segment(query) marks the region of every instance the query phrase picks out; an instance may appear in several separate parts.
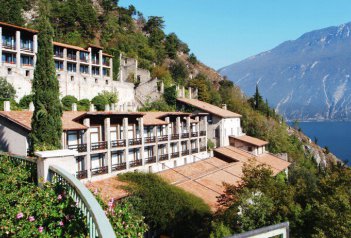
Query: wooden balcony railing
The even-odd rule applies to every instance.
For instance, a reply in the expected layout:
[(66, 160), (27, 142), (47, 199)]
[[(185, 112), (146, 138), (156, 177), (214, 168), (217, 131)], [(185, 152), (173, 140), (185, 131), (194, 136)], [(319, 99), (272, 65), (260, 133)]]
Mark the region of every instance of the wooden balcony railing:
[(124, 147), (126, 146), (125, 140), (113, 140), (115, 141), (111, 141), (111, 148)]
[(80, 170), (82, 171), (78, 171), (76, 174), (76, 177), (79, 179), (84, 179), (88, 177), (88, 175), (87, 170)]
[(201, 148), (200, 146), (200, 150), (201, 152), (206, 151), (206, 146), (202, 146)]
[(171, 136), (171, 140), (178, 140), (179, 138), (179, 134), (172, 134)]
[(189, 138), (189, 133), (182, 133), (181, 138)]
[(130, 167), (134, 167), (141, 166), (142, 165), (142, 161), (140, 158), (139, 160), (135, 160), (130, 162)]
[(159, 142), (166, 141), (168, 141), (168, 135), (163, 135), (165, 136), (159, 136), (158, 139)]
[(33, 48), (22, 46), (21, 45), (21, 50), (24, 51), (28, 52), (33, 53)]
[(67, 55), (67, 59), (70, 60), (74, 60), (74, 62), (77, 58), (76, 55)]
[(107, 142), (103, 141), (102, 142), (98, 142), (94, 143), (91, 144), (91, 150), (93, 151), (98, 150), (102, 150), (107, 149)]
[(179, 152), (175, 152), (171, 153), (171, 158), (178, 158), (179, 156)]
[(111, 170), (114, 171), (118, 171), (125, 170), (126, 168), (126, 162), (121, 163), (117, 164), (112, 165), (112, 166)]
[(145, 143), (155, 143), (156, 141), (156, 137), (155, 136), (151, 136), (149, 137), (145, 137)]
[(91, 174), (92, 176), (95, 175), (105, 174), (108, 173), (108, 166), (102, 166), (102, 167), (91, 169)]
[(16, 45), (14, 44), (10, 44), (5, 42), (2, 44), (3, 48), (7, 49), (16, 50)]
[(191, 137), (198, 137), (198, 134), (200, 133), (196, 132), (192, 132), (191, 135)]
[(135, 139), (129, 139), (129, 145), (133, 146), (134, 145), (141, 145), (142, 143), (142, 139), (141, 138), (137, 138)]
[(165, 155), (159, 155), (159, 161), (169, 160), (168, 159), (168, 154), (163, 154)]
[(206, 136), (206, 131), (200, 131), (200, 136)]
[(146, 158), (145, 161), (147, 164), (156, 163), (156, 156), (151, 156), (153, 157)]
[(77, 144), (73, 145), (68, 145), (67, 148), (69, 149), (78, 151), (79, 153), (84, 152), (88, 151), (87, 150), (87, 144)]
[(86, 58), (80, 58), (80, 62), (87, 63), (88, 61), (88, 59)]
[(104, 67), (105, 66), (108, 66), (109, 68), (110, 64), (109, 62), (103, 62)]
[(63, 52), (56, 52), (55, 54), (54, 52), (54, 57), (63, 58)]
[(184, 150), (184, 152), (183, 150), (181, 154), (184, 155), (189, 155), (190, 154), (189, 150)]
[(191, 151), (192, 154), (197, 153), (198, 153), (198, 148), (193, 148)]

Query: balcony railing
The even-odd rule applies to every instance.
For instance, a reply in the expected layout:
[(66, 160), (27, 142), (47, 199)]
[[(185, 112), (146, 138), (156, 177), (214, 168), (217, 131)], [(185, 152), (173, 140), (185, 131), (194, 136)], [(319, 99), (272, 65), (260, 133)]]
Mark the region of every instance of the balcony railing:
[(125, 140), (113, 140), (115, 141), (111, 141), (111, 148), (123, 147), (126, 146)]
[(182, 150), (182, 155), (189, 155), (190, 154), (189, 150), (184, 150), (183, 152)]
[(156, 163), (156, 156), (151, 156), (153, 157), (146, 158), (145, 161), (147, 164)]
[(192, 154), (197, 153), (198, 153), (198, 148), (194, 148), (191, 150)]
[(33, 48), (31, 47), (29, 47), (21, 46), (21, 50), (24, 51), (29, 52), (33, 52)]
[(68, 145), (67, 148), (69, 149), (78, 151), (79, 153), (84, 152), (88, 151), (87, 150), (87, 144), (77, 144), (73, 145)]
[(200, 146), (200, 150), (201, 152), (206, 151), (206, 146), (202, 146), (201, 148)]
[(168, 159), (168, 154), (163, 154), (165, 155), (159, 155), (159, 161), (169, 160)]
[(182, 133), (181, 138), (189, 138), (189, 133)]
[(149, 137), (145, 137), (145, 143), (155, 143), (156, 141), (156, 137), (155, 136), (151, 136)]
[(79, 179), (84, 179), (88, 177), (88, 175), (87, 170), (80, 170), (82, 171), (78, 171), (76, 174), (76, 177)]
[(67, 55), (67, 59), (70, 60), (76, 60), (77, 58), (77, 56), (75, 55)]
[(105, 66), (108, 66), (109, 68), (110, 64), (109, 62), (103, 62), (104, 67)]
[(112, 171), (119, 171), (127, 169), (126, 168), (126, 162), (121, 163), (112, 165)]
[(91, 146), (91, 150), (93, 151), (98, 150), (102, 150), (107, 149), (107, 142), (103, 141), (104, 142), (100, 142), (92, 143)]
[(3, 48), (12, 50), (16, 50), (16, 45), (14, 44), (10, 44), (5, 42), (2, 44)]
[(54, 57), (63, 58), (63, 52), (56, 52), (55, 54), (54, 52)]
[(166, 141), (168, 141), (168, 135), (163, 135), (165, 136), (159, 136), (158, 139), (159, 142)]
[(198, 134), (200, 133), (196, 132), (192, 132), (191, 135), (191, 137), (198, 137)]
[(91, 60), (92, 64), (94, 64), (98, 65), (99, 64), (99, 60), (92, 60), (92, 62)]
[(97, 175), (104, 174), (108, 173), (108, 166), (102, 166), (102, 167), (91, 169), (91, 175)]
[(130, 162), (130, 167), (134, 167), (141, 166), (142, 165), (142, 161), (140, 158), (139, 160), (135, 160)]
[(141, 138), (137, 138), (135, 139), (129, 139), (129, 145), (133, 146), (134, 145), (141, 145), (142, 143), (142, 142)]
[(178, 140), (179, 138), (179, 134), (172, 134), (171, 136), (171, 140)]
[(87, 63), (88, 61), (88, 59), (86, 58), (80, 58), (80, 62)]
[(200, 136), (206, 136), (206, 131), (200, 131)]
[(171, 153), (171, 158), (178, 158), (179, 156), (179, 152), (175, 152)]

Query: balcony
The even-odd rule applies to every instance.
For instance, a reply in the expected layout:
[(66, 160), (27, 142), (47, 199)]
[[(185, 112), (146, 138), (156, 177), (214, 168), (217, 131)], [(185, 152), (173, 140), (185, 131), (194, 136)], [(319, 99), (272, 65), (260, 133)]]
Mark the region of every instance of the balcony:
[(171, 140), (178, 140), (179, 138), (179, 134), (172, 134), (171, 136)]
[(163, 154), (165, 155), (159, 155), (159, 161), (163, 161), (168, 160), (168, 154)]
[(80, 62), (87, 63), (88, 63), (88, 59), (86, 58), (80, 58)]
[(145, 159), (146, 164), (156, 163), (156, 156), (153, 156), (151, 157)]
[(141, 166), (142, 165), (142, 161), (140, 158), (139, 160), (135, 160), (130, 162), (130, 167), (134, 167)]
[(126, 146), (125, 140), (113, 140), (115, 141), (111, 141), (111, 148), (124, 147)]
[(76, 177), (79, 179), (84, 179), (88, 177), (87, 170), (81, 170), (83, 171), (79, 171), (76, 173)]
[(107, 174), (108, 172), (108, 166), (102, 166), (102, 167), (91, 169), (91, 174), (92, 176), (95, 175)]
[(158, 139), (159, 142), (166, 141), (168, 141), (168, 135), (163, 135), (165, 136), (159, 136)]
[(110, 63), (108, 62), (103, 62), (103, 65), (109, 67), (110, 67)]
[(68, 54), (67, 57), (68, 60), (72, 60), (76, 61), (77, 57), (76, 55), (72, 54)]
[(94, 59), (90, 62), (92, 62), (92, 64), (98, 65), (99, 64), (99, 60), (94, 60)]
[(200, 136), (206, 136), (206, 131), (200, 131)]
[(63, 52), (55, 52), (54, 55), (54, 57), (63, 58)]
[(142, 142), (141, 138), (137, 138), (135, 139), (129, 139), (129, 145), (132, 146), (137, 145), (141, 145), (142, 143)]
[(191, 135), (191, 137), (198, 137), (198, 134), (200, 133), (196, 132), (192, 132)]
[(191, 150), (192, 154), (197, 153), (198, 153), (198, 148), (194, 148)]
[(111, 170), (114, 171), (118, 171), (125, 170), (126, 168), (126, 162), (121, 163), (117, 164), (112, 165), (112, 166)]
[(91, 143), (91, 150), (93, 151), (98, 150), (102, 150), (107, 149), (108, 145), (107, 147), (107, 142), (103, 142), (105, 141), (101, 142)]
[(16, 50), (16, 45), (14, 44), (12, 44), (4, 42), (2, 45), (4, 49)]
[(156, 141), (156, 137), (155, 136), (151, 136), (149, 137), (145, 137), (145, 143), (155, 143)]
[(190, 154), (189, 150), (186, 150), (182, 151), (181, 155), (182, 153), (182, 157), (184, 155), (189, 155)]
[(182, 133), (181, 138), (189, 138), (189, 133)]
[(71, 150), (75, 150), (79, 152), (79, 153), (83, 152), (87, 152), (87, 144), (77, 144), (73, 145), (68, 145), (67, 148)]
[(32, 47), (22, 46), (21, 45), (21, 50), (24, 51), (28, 52), (33, 53), (33, 48)]
[(200, 146), (200, 150), (201, 152), (206, 151), (206, 146), (202, 146), (201, 148)]
[(178, 158), (180, 154), (178, 153), (180, 152), (174, 152), (172, 153), (171, 154), (171, 158)]

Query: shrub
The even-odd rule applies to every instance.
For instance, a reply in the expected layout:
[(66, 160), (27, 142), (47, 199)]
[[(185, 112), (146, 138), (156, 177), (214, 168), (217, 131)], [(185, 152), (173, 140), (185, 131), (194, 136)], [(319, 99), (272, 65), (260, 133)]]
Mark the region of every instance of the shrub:
[(33, 102), (33, 94), (28, 94), (30, 95), (26, 95), (21, 98), (19, 102), (19, 107), (23, 109), (28, 109), (29, 107), (30, 102)]
[(176, 104), (177, 94), (176, 86), (171, 86), (173, 87), (169, 87), (165, 89), (164, 94), (163, 96), (167, 104), (171, 106), (175, 107)]
[(2, 77), (0, 77), (0, 90), (1, 88), (0, 95), (0, 99), (14, 99), (16, 94), (16, 90), (14, 89), (13, 85), (8, 82), (7, 82), (6, 78)]
[(82, 99), (78, 101), (78, 111), (89, 111), (90, 104), (90, 100), (88, 99)]
[(101, 95), (97, 95), (99, 96), (95, 96), (92, 100), (92, 104), (93, 103), (98, 111), (104, 111), (105, 109), (105, 105), (108, 104), (108, 100), (103, 96)]
[(79, 100), (75, 97), (71, 95), (66, 95), (68, 96), (63, 97), (61, 100), (64, 112), (65, 111), (71, 111), (72, 109), (72, 105), (73, 103), (77, 103), (78, 101)]

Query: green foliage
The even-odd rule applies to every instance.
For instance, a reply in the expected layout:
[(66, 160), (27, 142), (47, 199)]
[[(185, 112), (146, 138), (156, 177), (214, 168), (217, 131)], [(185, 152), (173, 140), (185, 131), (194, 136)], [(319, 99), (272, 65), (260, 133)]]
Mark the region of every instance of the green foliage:
[(215, 105), (220, 105), (221, 103), (221, 97), (219, 93), (215, 90), (213, 85), (206, 75), (200, 74), (193, 79), (188, 82), (188, 85), (193, 88), (197, 88), (198, 90), (198, 99)]
[(230, 228), (226, 226), (221, 222), (212, 222), (212, 232), (210, 234), (210, 238), (221, 238), (229, 236), (233, 234), (230, 229)]
[(28, 109), (29, 107), (29, 105), (32, 101), (33, 103), (33, 94), (28, 94), (30, 95), (26, 95), (21, 98), (19, 102), (19, 107), (23, 109)]
[(174, 59), (177, 57), (177, 52), (180, 48), (181, 41), (179, 39), (175, 33), (170, 33), (170, 34), (166, 36), (165, 43), (165, 49), (169, 58)]
[[(10, 109), (13, 110), (18, 110), (20, 109), (18, 104), (17, 103), (14, 99), (10, 99), (9, 102), (10, 100)], [(8, 101), (8, 99), (0, 99), (0, 111), (3, 111), (4, 109), (4, 101)]]
[[(80, 237), (86, 237), (88, 232), (86, 228), (85, 220), (79, 209), (75, 206), (75, 202), (65, 193), (66, 188), (59, 185), (46, 183), (41, 189), (33, 182), (34, 179), (31, 174), (29, 167), (22, 165), (10, 160), (6, 156), (1, 156), (0, 171), (0, 236), (3, 237)], [(42, 232), (38, 229), (41, 227), (43, 228)]]
[(153, 68), (151, 72), (151, 77), (153, 78), (157, 78), (161, 80), (164, 84), (165, 88), (171, 87), (173, 84), (174, 83), (171, 75), (168, 69), (164, 66), (157, 66)]
[(78, 101), (78, 105), (77, 107), (78, 111), (89, 111), (90, 107), (90, 100), (88, 99), (82, 99)]
[(207, 146), (208, 150), (212, 150), (216, 147), (215, 146), (214, 142), (210, 139), (208, 139), (207, 142)]
[(53, 31), (46, 15), (46, 6), (41, 6), (41, 14), (39, 22), (40, 29), (41, 29), (38, 35), (38, 45), (40, 46), (38, 49), (36, 67), (34, 73), (34, 78), (32, 83), (33, 99), (35, 110), (33, 114), (31, 126), (32, 128), (30, 135), (32, 150), (45, 149), (60, 149), (61, 145), (62, 123), (61, 119), (62, 113), (62, 107), (59, 98), (59, 83), (56, 77), (56, 71), (54, 66), (52, 41)]
[(181, 60), (176, 60), (175, 62), (170, 65), (170, 70), (173, 80), (177, 83), (181, 85), (183, 85), (185, 84), (185, 80), (188, 79), (189, 75), (188, 69), (187, 68), (184, 62), (180, 61)]
[(26, 0), (0, 0), (0, 7), (1, 5), (0, 12), (0, 21), (5, 22), (11, 23), (17, 25), (22, 25), (25, 23), (22, 12), (23, 10), (27, 10), (32, 6), (33, 2), (34, 1)]
[(104, 90), (102, 92), (97, 95), (104, 97), (107, 100), (108, 104), (113, 104), (118, 102), (118, 92), (114, 91), (112, 92)]
[(138, 110), (141, 111), (160, 111), (164, 112), (175, 111), (175, 107), (168, 105), (165, 100), (161, 99), (160, 100), (152, 102), (147, 102), (143, 107)]
[(72, 105), (73, 103), (77, 103), (78, 101), (79, 100), (75, 97), (71, 95), (66, 95), (68, 96), (63, 97), (61, 100), (64, 112), (65, 111), (71, 111), (72, 109)]
[(118, 101), (118, 96), (117, 92), (113, 92), (105, 91), (105, 90), (103, 91), (93, 98), (91, 102), (95, 105), (97, 110), (100, 111), (104, 111), (105, 109), (105, 105), (109, 104), (117, 103)]
[(165, 88), (163, 96), (166, 102), (169, 106), (174, 107), (176, 106), (177, 92), (175, 84), (174, 86), (173, 86), (166, 88)]
[(189, 55), (189, 59), (188, 59), (190, 63), (192, 63), (194, 65), (198, 63), (197, 57), (196, 57), (194, 53), (192, 53)]
[(122, 181), (127, 181), (129, 185), (125, 188), (132, 193), (132, 197), (129, 200), (137, 210), (141, 211), (144, 216), (147, 223), (152, 231), (156, 231), (160, 234), (164, 234), (173, 237), (207, 237), (209, 230), (209, 221), (210, 213), (209, 208), (201, 199), (194, 196), (177, 187), (171, 185), (166, 182), (156, 174), (134, 173), (126, 173), (119, 176)]
[(0, 89), (1, 87), (0, 95), (0, 99), (14, 99), (16, 95), (16, 91), (11, 83), (7, 82), (6, 78), (2, 77), (0, 77)]

